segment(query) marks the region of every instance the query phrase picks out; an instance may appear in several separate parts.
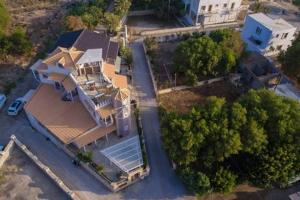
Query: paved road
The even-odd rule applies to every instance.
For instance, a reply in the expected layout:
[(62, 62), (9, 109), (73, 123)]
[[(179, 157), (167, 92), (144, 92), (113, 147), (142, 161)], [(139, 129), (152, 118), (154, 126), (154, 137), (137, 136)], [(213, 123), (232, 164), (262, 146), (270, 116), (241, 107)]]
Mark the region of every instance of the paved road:
[(127, 198), (146, 199), (170, 199), (193, 198), (188, 196), (184, 187), (172, 169), (171, 166), (163, 149), (160, 136), (158, 113), (157, 105), (153, 88), (150, 77), (142, 47), (142, 43), (137, 42), (132, 45), (134, 65), (133, 72), (133, 85), (136, 89), (137, 94), (139, 98), (140, 111), (145, 134), (150, 166), (151, 168), (150, 176), (133, 186), (125, 190), (124, 193)]

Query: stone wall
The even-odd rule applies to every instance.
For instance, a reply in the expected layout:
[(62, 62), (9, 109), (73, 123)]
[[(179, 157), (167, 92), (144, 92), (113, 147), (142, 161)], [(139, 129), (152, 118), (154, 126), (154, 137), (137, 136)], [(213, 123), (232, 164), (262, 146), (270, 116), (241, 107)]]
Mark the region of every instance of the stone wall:
[(157, 95), (158, 90), (157, 87), (157, 83), (156, 83), (154, 75), (152, 69), (150, 60), (147, 54), (146, 48), (144, 42), (143, 44), (143, 48), (147, 63), (147, 66), (149, 70), (151, 79), (152, 81), (153, 86), (156, 97)]
[(10, 141), (6, 146), (3, 151), (0, 151), (0, 168), (2, 167), (4, 163), (9, 157), (13, 149), (14, 145), (14, 141), (12, 140), (10, 140)]

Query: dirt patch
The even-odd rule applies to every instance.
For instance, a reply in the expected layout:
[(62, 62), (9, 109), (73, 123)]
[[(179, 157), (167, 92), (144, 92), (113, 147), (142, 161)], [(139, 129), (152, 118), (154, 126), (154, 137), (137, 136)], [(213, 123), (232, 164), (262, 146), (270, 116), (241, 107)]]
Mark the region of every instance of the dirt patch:
[(292, 186), (285, 189), (263, 189), (246, 184), (238, 185), (232, 193), (226, 194), (213, 193), (208, 195), (203, 196), (200, 200), (290, 200), (288, 196), (300, 190), (300, 183), (297, 183)]
[(26, 200), (37, 199), (68, 199), (62, 190), (56, 186), (54, 182), (35, 165), (23, 152), (16, 147), (15, 147), (9, 159), (5, 163), (1, 169), (0, 174), (2, 174), (0, 184), (0, 199), (22, 199)]
[[(152, 67), (157, 84), (158, 88), (161, 89), (167, 88), (175, 85), (175, 74), (174, 69), (172, 65), (172, 62), (175, 50), (178, 44), (178, 42), (166, 42), (162, 43), (159, 43), (157, 48), (155, 51), (153, 56), (151, 56), (152, 60)], [(181, 80), (179, 75), (177, 74), (176, 80), (176, 84), (178, 85), (182, 85), (183, 81)]]
[(7, 84), (12, 82), (16, 84), (20, 78), (24, 76), (26, 70), (36, 59), (36, 57), (41, 57), (44, 53), (55, 40), (62, 30), (62, 20), (66, 13), (66, 10), (63, 6), (67, 3), (62, 0), (15, 0), (13, 1), (5, 1), (7, 7), (9, 11), (11, 20), (6, 34), (8, 34), (15, 30), (16, 27), (23, 27), (26, 31), (34, 47), (32, 51), (23, 56), (9, 56), (5, 57), (0, 60), (0, 92), (6, 91)]
[(166, 94), (159, 95), (159, 99), (160, 105), (168, 111), (176, 111), (181, 113), (185, 113), (191, 110), (192, 107), (198, 104), (204, 103), (207, 97), (211, 96), (224, 97), (229, 103), (236, 99), (239, 95), (236, 89), (232, 84), (227, 81), (220, 81), (211, 84), (199, 87), (178, 91), (171, 92)]

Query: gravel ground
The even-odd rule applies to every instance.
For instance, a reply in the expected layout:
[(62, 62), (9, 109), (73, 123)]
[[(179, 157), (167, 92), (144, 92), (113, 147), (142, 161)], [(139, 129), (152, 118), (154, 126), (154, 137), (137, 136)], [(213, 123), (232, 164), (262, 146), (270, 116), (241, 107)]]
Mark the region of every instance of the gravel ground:
[(0, 179), (0, 199), (22, 199), (26, 200), (39, 199), (54, 199), (58, 200), (63, 199), (68, 199), (62, 190), (45, 174), (21, 151), (16, 147), (14, 147), (13, 152), (9, 159), (5, 163), (3, 167), (0, 171), (2, 175)]

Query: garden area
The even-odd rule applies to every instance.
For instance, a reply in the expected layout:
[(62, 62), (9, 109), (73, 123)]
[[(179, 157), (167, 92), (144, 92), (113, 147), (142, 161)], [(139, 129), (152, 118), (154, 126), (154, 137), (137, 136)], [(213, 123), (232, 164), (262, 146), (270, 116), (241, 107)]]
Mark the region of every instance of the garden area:
[(239, 32), (229, 29), (212, 31), (208, 36), (200, 33), (190, 34), (183, 35), (181, 40), (171, 42), (159, 43), (153, 38), (146, 38), (144, 41), (148, 57), (149, 57), (157, 84), (159, 89), (163, 89), (174, 86), (185, 85), (195, 86), (200, 81), (202, 81), (218, 77), (227, 76), (231, 73), (236, 71), (239, 62), (245, 54), (243, 41), (241, 39)]

